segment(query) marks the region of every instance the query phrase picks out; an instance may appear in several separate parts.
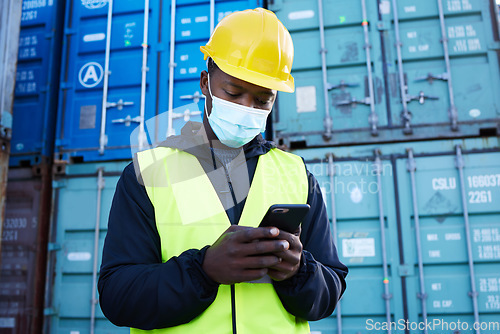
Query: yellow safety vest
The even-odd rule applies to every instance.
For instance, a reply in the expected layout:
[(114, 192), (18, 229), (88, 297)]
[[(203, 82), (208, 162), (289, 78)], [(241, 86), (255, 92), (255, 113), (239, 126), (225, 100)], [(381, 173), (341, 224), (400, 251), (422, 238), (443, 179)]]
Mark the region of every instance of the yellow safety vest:
[[(200, 249), (215, 242), (218, 238), (231, 224), (214, 188), (196, 157), (183, 151), (171, 148), (159, 147), (154, 149), (138, 153), (137, 159), (147, 193), (154, 207), (157, 228), (161, 242), (162, 261), (165, 262), (189, 249)], [(298, 204), (307, 202), (308, 182), (304, 163), (300, 157), (277, 149), (273, 149), (266, 154), (260, 156), (239, 224), (243, 226), (257, 227), (269, 207), (274, 204)], [(271, 283), (245, 283), (235, 284), (236, 327), (238, 334), (284, 333), (302, 334), (310, 332), (308, 322), (296, 317), (286, 311)], [(219, 334), (232, 333), (231, 286), (221, 284), (214, 302), (201, 314), (190, 322), (182, 325), (146, 332), (163, 334), (178, 333), (215, 333)], [(142, 333), (146, 331), (131, 328), (131, 333)]]

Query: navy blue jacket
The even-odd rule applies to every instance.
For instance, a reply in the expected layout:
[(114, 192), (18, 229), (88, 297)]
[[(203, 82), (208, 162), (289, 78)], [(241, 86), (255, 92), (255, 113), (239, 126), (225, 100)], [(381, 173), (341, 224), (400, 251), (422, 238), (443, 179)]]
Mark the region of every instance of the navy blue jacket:
[[(216, 299), (218, 284), (209, 278), (201, 268), (207, 246), (201, 249), (190, 249), (162, 264), (160, 238), (156, 228), (154, 208), (131, 163), (125, 169), (117, 185), (109, 217), (108, 230), (104, 246), (98, 286), (102, 311), (109, 320), (116, 325), (145, 329), (154, 329), (174, 326), (189, 322), (204, 311)], [(307, 202), (312, 208), (303, 221), (300, 239), (304, 247), (300, 268), (297, 274), (283, 282), (272, 281), (275, 289), (284, 306), (291, 314), (310, 321), (322, 319), (332, 314), (337, 303), (345, 289), (345, 280), (348, 270), (339, 260), (330, 229), (325, 206), (319, 186), (313, 175), (308, 172), (309, 192)], [(182, 149), (196, 156), (206, 172), (217, 166), (208, 145), (192, 146), (195, 139), (194, 133), (202, 125), (190, 122), (183, 128), (180, 136), (170, 137), (160, 145)], [(259, 156), (268, 152), (275, 145), (259, 135), (243, 147), (251, 183)], [(232, 224), (237, 224), (241, 215), (245, 200), (225, 211)]]

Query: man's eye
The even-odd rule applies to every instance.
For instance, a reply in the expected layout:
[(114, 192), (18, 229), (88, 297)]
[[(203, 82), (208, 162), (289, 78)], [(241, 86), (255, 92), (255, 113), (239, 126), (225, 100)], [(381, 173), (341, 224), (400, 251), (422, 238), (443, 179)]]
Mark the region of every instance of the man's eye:
[(263, 105), (266, 105), (270, 103), (270, 101), (268, 100), (265, 101), (257, 99), (259, 100), (256, 101)]
[(226, 94), (232, 97), (237, 97), (241, 94), (236, 93), (232, 93), (227, 91), (225, 91)]

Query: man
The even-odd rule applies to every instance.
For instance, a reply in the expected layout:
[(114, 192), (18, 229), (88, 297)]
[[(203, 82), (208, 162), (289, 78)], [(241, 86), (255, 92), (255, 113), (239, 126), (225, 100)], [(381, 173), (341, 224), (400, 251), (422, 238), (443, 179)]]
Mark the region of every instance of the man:
[[(99, 286), (101, 309), (115, 325), (132, 327), (132, 333), (155, 329), (155, 333), (309, 333), (308, 320), (318, 320), (331, 314), (345, 289), (346, 267), (339, 261), (330, 230), (324, 202), (316, 179), (307, 171), (301, 158), (278, 149), (261, 136), (278, 90), (293, 92), (294, 86), (290, 72), (293, 59), (293, 48), (290, 34), (272, 12), (260, 8), (230, 14), (219, 23), (206, 46), (202, 47), (209, 70), (201, 73), (200, 86), (206, 98), (204, 124), (188, 122), (179, 136), (171, 136), (157, 148), (139, 153), (132, 164), (127, 167), (118, 183), (109, 218), (109, 227), (104, 247)], [(299, 204), (308, 203), (311, 208), (296, 233), (290, 233), (271, 227), (257, 227), (271, 204)]]

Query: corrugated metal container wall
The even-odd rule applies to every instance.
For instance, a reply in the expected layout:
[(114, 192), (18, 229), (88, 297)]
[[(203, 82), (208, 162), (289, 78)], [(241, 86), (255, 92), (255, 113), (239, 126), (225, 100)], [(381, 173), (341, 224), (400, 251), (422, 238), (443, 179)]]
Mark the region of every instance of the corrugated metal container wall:
[[(500, 224), (498, 219), (500, 194), (500, 142), (498, 136), (489, 138), (405, 143), (297, 150), (293, 152), (304, 157), (310, 170), (321, 184), (341, 259), (351, 269), (347, 279), (348, 288), (335, 314), (331, 317), (311, 324), (312, 330), (321, 333), (353, 333), (388, 332), (380, 326), (395, 321), (393, 332), (404, 332), (407, 319), (410, 326), (417, 326), (421, 322), (439, 322), (428, 333), (451, 333), (458, 329), (462, 331), (472, 330), (475, 321), (483, 325), (482, 334), (498, 333), (500, 313)], [(409, 332), (424, 331), (420, 328), (410, 327)], [(457, 329), (458, 320), (463, 323)]]
[[(500, 320), (500, 152), (465, 154), (466, 147), (458, 146), (455, 151), (445, 156), (434, 157), (416, 156), (410, 150), (408, 159), (401, 159), (397, 162), (403, 235), (412, 236), (418, 234), (420, 240), (409, 238), (403, 239), (403, 246), (406, 252), (405, 257), (414, 261), (415, 272), (422, 276), (408, 278), (409, 320), (416, 321), (442, 319), (447, 322), (467, 321), (470, 325), (474, 322), (491, 322)], [(488, 328), (480, 333), (498, 333), (499, 328)], [(417, 295), (427, 295), (424, 308)]]
[[(169, 134), (178, 133), (184, 122), (191, 119), (201, 120), (198, 106), (176, 110), (171, 114), (164, 113), (171, 109), (200, 101), (199, 74), (205, 67), (199, 46), (205, 44), (210, 35), (211, 9), (208, 1), (183, 0), (175, 2), (173, 7), (163, 0), (151, 0), (147, 11), (143, 2), (129, 0), (113, 1), (74, 1), (67, 5), (65, 27), (65, 47), (63, 51), (63, 62), (56, 145), (57, 160), (70, 160), (74, 162), (125, 159), (131, 159), (131, 142), (141, 148), (149, 135), (150, 142), (162, 141)], [(226, 15), (234, 11), (262, 5), (262, 0), (215, 1), (214, 16), (215, 24)], [(131, 138), (132, 131), (138, 124), (137, 135)], [(143, 122), (160, 115), (152, 124)], [(170, 61), (172, 55), (174, 63)]]
[(90, 333), (92, 328), (98, 333), (129, 333), (129, 328), (119, 328), (113, 325), (104, 317), (97, 301), (97, 277), (102, 255), (102, 249), (107, 229), (107, 221), (112, 200), (118, 179), (127, 162), (109, 162), (98, 164), (82, 164), (68, 165), (64, 176), (56, 177), (54, 181), (54, 215), (52, 220), (49, 246), (50, 250), (48, 270), (49, 276), (46, 289), (46, 307), (44, 329), (44, 333)]
[(51, 158), (53, 153), (54, 135), (57, 110), (57, 97), (59, 84), (60, 56), (62, 40), (63, 16), (64, 1), (60, 0), (53, 1), (23, 1), (16, 82), (13, 116), (12, 147), (10, 162), (10, 166), (30, 165), (39, 164), (42, 160), (42, 156)]
[[(2, 0), (0, 3), (2, 10), (0, 13), (0, 103), (0, 232), (5, 216), (5, 207), (7, 184), (8, 164), (9, 160), (12, 125), (12, 114), (14, 101), (15, 79), (15, 73), (17, 64), (18, 44), (20, 30), (21, 14), (21, 3), (14, 0)], [(1, 249), (1, 240), (0, 242), (0, 251)]]
[(0, 334), (28, 334), (41, 333), (43, 314), (43, 294), (45, 281), (48, 225), (50, 217), (50, 169), (40, 166), (33, 170), (29, 168), (13, 168), (9, 169), (5, 219), (3, 224), (0, 281)]
[[(329, 155), (326, 161), (312, 161), (307, 164), (308, 170), (315, 175), (319, 182), (326, 201), (328, 215), (331, 219), (338, 250), (342, 261), (349, 267), (348, 288), (342, 303), (336, 310), (335, 316), (339, 322), (333, 321), (312, 323), (310, 327), (328, 334), (335, 328), (344, 328), (344, 332), (353, 334), (363, 332), (366, 319), (370, 318), (380, 322), (396, 318), (404, 318), (401, 282), (398, 278), (398, 270), (400, 262), (397, 244), (396, 212), (393, 205), (394, 191), (390, 160), (369, 161), (363, 158), (334, 161)], [(374, 171), (379, 168), (390, 173), (381, 173), (379, 178)], [(360, 295), (365, 300), (370, 302), (360, 302)]]
[(497, 135), (499, 126), (500, 97), (496, 92), (500, 90), (499, 52), (500, 46), (496, 8), (493, 0), (468, 1), (441, 0), (371, 1), (361, 0), (354, 3), (350, 0), (327, 1), (279, 0), (270, 5), (292, 34), (296, 51), (293, 69), (297, 91), (293, 94), (280, 93), (274, 117), (275, 140), (292, 148), (351, 144), (355, 135), (357, 144), (388, 141), (409, 141), (418, 139), (488, 135)]

